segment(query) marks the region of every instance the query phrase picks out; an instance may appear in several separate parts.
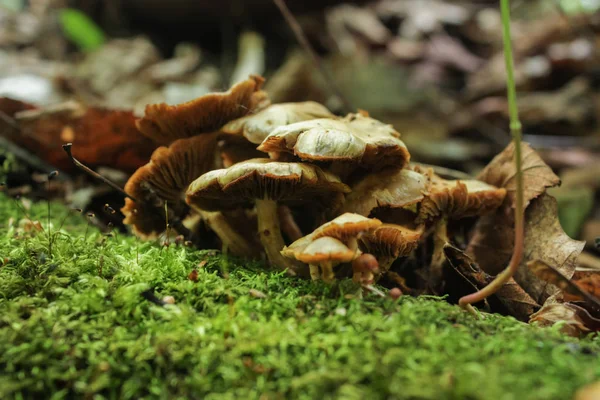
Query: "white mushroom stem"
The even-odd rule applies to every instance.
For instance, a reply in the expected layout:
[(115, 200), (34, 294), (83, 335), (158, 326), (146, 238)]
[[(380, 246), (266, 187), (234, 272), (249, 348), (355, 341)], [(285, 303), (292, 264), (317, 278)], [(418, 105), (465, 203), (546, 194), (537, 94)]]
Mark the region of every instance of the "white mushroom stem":
[(280, 269), (290, 268), (291, 272), (296, 272), (296, 266), (292, 261), (282, 256), (280, 252), (286, 246), (282, 236), (280, 227), (276, 201), (264, 199), (257, 199), (255, 203), (256, 213), (257, 211), (259, 237), (264, 248), (268, 259), (271, 265)]
[(226, 248), (231, 253), (239, 256), (252, 257), (256, 256), (256, 252), (252, 245), (230, 225), (224, 215), (220, 212), (211, 212), (198, 210), (201, 216), (220, 239), (224, 248)]
[(356, 252), (358, 248), (358, 240), (356, 237), (352, 237), (348, 239), (346, 244), (349, 249), (352, 250)]
[(319, 265), (321, 266), (322, 274), (323, 281), (327, 283), (331, 283), (335, 280), (335, 276), (333, 270), (333, 266), (331, 261), (324, 261)]
[(320, 276), (319, 267), (320, 266), (311, 264), (309, 266), (311, 278), (313, 281), (317, 281), (320, 280)]

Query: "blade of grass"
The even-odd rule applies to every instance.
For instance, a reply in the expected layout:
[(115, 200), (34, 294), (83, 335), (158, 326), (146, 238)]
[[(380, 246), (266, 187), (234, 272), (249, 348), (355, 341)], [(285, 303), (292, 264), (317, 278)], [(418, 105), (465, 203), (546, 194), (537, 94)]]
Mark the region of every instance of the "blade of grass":
[(514, 274), (520, 264), (523, 255), (524, 235), (524, 202), (521, 149), (522, 126), (518, 114), (516, 94), (516, 87), (514, 77), (514, 64), (511, 40), (510, 17), (510, 4), (509, 0), (500, 0), (503, 29), (504, 52), (507, 76), (507, 92), (510, 120), (510, 127), (515, 149), (514, 153), (516, 170), (516, 194), (515, 217), (515, 237), (513, 253), (511, 259), (507, 268), (499, 274), (496, 277), (489, 285), (475, 293), (463, 297), (459, 300), (459, 304), (465, 308), (472, 304), (479, 302), (498, 291)]

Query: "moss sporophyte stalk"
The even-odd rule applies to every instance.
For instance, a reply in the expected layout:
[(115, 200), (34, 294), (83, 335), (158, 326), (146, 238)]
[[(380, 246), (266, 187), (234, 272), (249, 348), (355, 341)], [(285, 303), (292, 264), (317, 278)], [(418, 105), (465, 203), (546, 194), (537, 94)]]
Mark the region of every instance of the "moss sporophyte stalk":
[[(48, 253), (48, 236), (26, 224), (26, 218), (15, 200), (2, 196), (0, 200), (0, 398), (69, 397), (97, 396), (101, 398), (224, 398), (389, 398), (568, 399), (578, 387), (600, 378), (600, 365), (596, 362), (600, 344), (598, 338), (575, 340), (562, 335), (558, 328), (543, 329), (493, 314), (480, 321), (438, 298), (401, 296), (398, 300), (369, 295), (362, 297), (360, 289), (348, 279), (332, 285), (289, 277), (282, 273), (265, 271), (264, 265), (176, 244), (165, 248), (154, 242), (141, 242), (130, 236), (107, 237), (87, 223), (85, 216), (53, 203), (51, 221), (55, 235), (52, 256)], [(32, 223), (46, 225), (47, 207), (41, 202), (27, 211)], [(158, 305), (142, 296), (150, 290), (159, 300), (171, 295), (176, 303)], [(101, 253), (104, 260), (102, 274), (97, 270)], [(187, 278), (195, 270), (195, 280)]]

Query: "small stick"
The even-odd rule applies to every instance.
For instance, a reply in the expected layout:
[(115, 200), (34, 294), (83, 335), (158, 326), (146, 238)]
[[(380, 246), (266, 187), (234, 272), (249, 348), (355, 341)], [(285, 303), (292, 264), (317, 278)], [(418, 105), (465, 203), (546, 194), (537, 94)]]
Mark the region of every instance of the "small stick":
[(100, 180), (121, 193), (126, 197), (136, 202), (138, 201), (130, 195), (125, 192), (121, 187), (108, 179), (99, 174), (83, 164), (79, 161), (73, 156), (71, 151), (72, 143), (67, 143), (62, 146), (65, 151), (74, 164), (79, 168), (91, 176), (95, 178)]
[(297, 40), (304, 49), (306, 53), (308, 53), (314, 66), (320, 71), (325, 82), (333, 94), (339, 98), (342, 102), (347, 111), (351, 111), (356, 110), (342, 94), (339, 89), (335, 84), (333, 79), (329, 72), (321, 62), (318, 56), (310, 44), (302, 28), (283, 0), (273, 0), (275, 4), (279, 9), (289, 26), (292, 30)]
[(367, 285), (362, 285), (362, 287), (371, 292), (377, 295), (377, 296), (385, 298), (386, 297), (384, 293), (370, 284), (365, 284)]

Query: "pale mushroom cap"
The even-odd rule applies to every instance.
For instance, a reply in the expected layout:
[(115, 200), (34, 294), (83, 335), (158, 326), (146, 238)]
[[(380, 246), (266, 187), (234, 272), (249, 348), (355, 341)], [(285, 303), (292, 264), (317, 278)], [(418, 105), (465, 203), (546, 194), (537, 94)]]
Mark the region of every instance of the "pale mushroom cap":
[(343, 210), (345, 211), (367, 216), (376, 208), (381, 207), (399, 208), (404, 207), (420, 202), (423, 198), (428, 189), (430, 182), (429, 176), (424, 174), (407, 169), (397, 170), (396, 169), (389, 171), (382, 171), (381, 173), (368, 175), (352, 187), (352, 192), (347, 195)]
[(383, 223), (377, 219), (367, 218), (358, 214), (350, 213), (345, 213), (324, 224), (315, 230), (311, 235), (315, 239), (326, 236), (333, 237), (342, 241), (345, 241), (351, 238), (357, 238), (364, 233), (368, 232), (376, 228)]
[(428, 195), (423, 200), (420, 205), (419, 214), (417, 221), (419, 223), (433, 220), (441, 215), (445, 215), (452, 219), (457, 219), (483, 215), (493, 211), (501, 205), (506, 195), (506, 190), (503, 188), (499, 188), (477, 180), (446, 180), (434, 175)]
[(164, 103), (146, 105), (144, 117), (136, 121), (136, 125), (141, 133), (150, 138), (158, 144), (167, 145), (178, 139), (191, 137), (199, 134), (216, 131), (228, 122), (265, 107), (269, 102), (266, 92), (261, 90), (264, 78), (257, 76), (251, 76), (246, 80), (234, 85), (229, 91), (222, 93), (211, 93), (185, 103), (177, 105), (168, 105)]
[(350, 191), (349, 187), (341, 182), (338, 177), (321, 169), (314, 165), (299, 163), (290, 163), (278, 162), (267, 159), (254, 159), (238, 163), (226, 169), (213, 170), (201, 176), (189, 185), (186, 200), (189, 204), (205, 210), (219, 210), (235, 208), (250, 205), (256, 199), (266, 199), (285, 202), (289, 204), (296, 204), (310, 202), (334, 206), (343, 199), (342, 193)]
[(357, 163), (366, 166), (380, 168), (388, 166), (404, 167), (408, 163), (410, 156), (405, 145), (400, 139), (400, 135), (392, 126), (360, 114), (350, 114), (342, 119), (317, 119), (290, 124), (278, 128), (271, 132), (257, 149), (266, 152), (287, 152), (292, 153), (304, 160), (315, 161), (344, 161)]
[(260, 144), (274, 130), (279, 127), (297, 122), (322, 118), (337, 118), (324, 106), (316, 102), (308, 101), (307, 102), (274, 104), (255, 114), (252, 114), (227, 123), (221, 130), (226, 133), (242, 135), (251, 142), (255, 144)]
[[(323, 262), (331, 262), (335, 264), (349, 262), (353, 260), (360, 253), (350, 249), (342, 242), (332, 237), (323, 237), (313, 241), (302, 250), (293, 254), (294, 258), (306, 264), (317, 264)], [(281, 253), (285, 256), (290, 253)]]
[(398, 257), (408, 256), (418, 245), (422, 234), (420, 230), (413, 230), (399, 225), (391, 224), (384, 224), (371, 232), (367, 233), (361, 237), (362, 246), (365, 251), (371, 254)]

